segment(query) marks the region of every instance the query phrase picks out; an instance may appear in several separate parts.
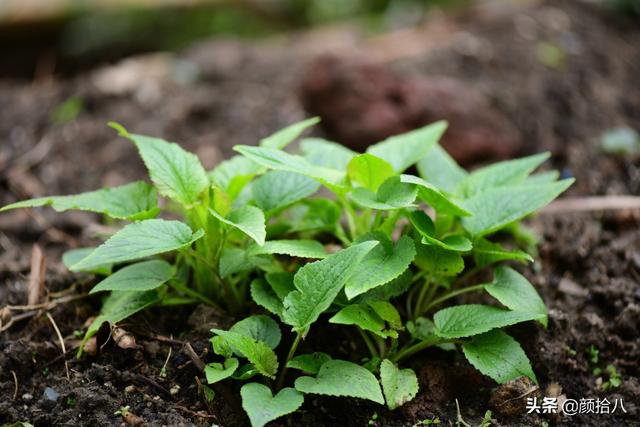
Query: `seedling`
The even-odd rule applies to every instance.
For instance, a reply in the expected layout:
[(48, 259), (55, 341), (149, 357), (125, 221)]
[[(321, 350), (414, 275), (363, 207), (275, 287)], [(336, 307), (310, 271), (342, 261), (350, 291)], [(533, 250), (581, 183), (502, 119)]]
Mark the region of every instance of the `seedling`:
[[(534, 259), (517, 244), (530, 245), (530, 236), (523, 231), (519, 221), (552, 201), (572, 184), (572, 179), (559, 180), (557, 172), (531, 173), (549, 157), (546, 153), (499, 163), (467, 173), (437, 144), (447, 125), (442, 121), (374, 145), (361, 154), (334, 143), (318, 139), (302, 139), (298, 155), (283, 150), (317, 120), (311, 119), (293, 125), (261, 141), (259, 146), (235, 146), (238, 154), (207, 173), (194, 155), (164, 140), (127, 133), (120, 125), (112, 125), (135, 143), (148, 169), (153, 186), (144, 182), (72, 196), (52, 197), (20, 202), (4, 208), (52, 205), (56, 210), (81, 209), (102, 213), (115, 219), (132, 221), (97, 248), (69, 253), (64, 259), (73, 271), (89, 271), (107, 276), (91, 292), (110, 291), (99, 316), (85, 334), (91, 336), (105, 320), (114, 324), (151, 305), (170, 305), (199, 302), (219, 306), (234, 314), (245, 312), (253, 301), (260, 309), (227, 330), (213, 329), (212, 347), (218, 359), (205, 367), (206, 382), (241, 380), (242, 405), (254, 427), (296, 411), (310, 394), (363, 398), (394, 409), (413, 399), (419, 388), (415, 372), (400, 365), (408, 358), (428, 348), (459, 349), (477, 370), (501, 383), (525, 376), (537, 381), (529, 361), (519, 344), (502, 329), (517, 323), (534, 320), (546, 327), (547, 311), (543, 301), (526, 278), (503, 262), (530, 262)], [(326, 352), (298, 353), (299, 343), (327, 322), (358, 330), (363, 351), (346, 361)], [(466, 304), (452, 305), (460, 295), (485, 291), (501, 305)], [(182, 216), (183, 221), (159, 219), (158, 194), (167, 199), (165, 210)], [(476, 277), (479, 272), (493, 271), (493, 281), (478, 284)], [(287, 335), (288, 349), (280, 348), (283, 333)], [(499, 232), (510, 247), (492, 238)], [(406, 173), (415, 164), (420, 176)], [(316, 194), (322, 185), (329, 195)]]

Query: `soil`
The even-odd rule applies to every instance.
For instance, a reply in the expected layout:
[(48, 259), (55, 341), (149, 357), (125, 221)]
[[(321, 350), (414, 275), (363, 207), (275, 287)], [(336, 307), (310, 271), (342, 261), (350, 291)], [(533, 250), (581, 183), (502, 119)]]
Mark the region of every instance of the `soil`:
[[(195, 151), (209, 168), (232, 153), (233, 144), (253, 144), (261, 137), (306, 115), (297, 94), (309, 63), (318, 54), (335, 49), (368, 51), (372, 45), (352, 30), (337, 29), (328, 33), (299, 35), (256, 44), (230, 40), (203, 43), (175, 56), (166, 54), (139, 57), (67, 79), (40, 76), (36, 81), (0, 80), (0, 206), (21, 198), (52, 194), (68, 194), (142, 178), (144, 170), (132, 146), (104, 125), (113, 119), (135, 132), (162, 136)], [(327, 398), (307, 399), (299, 414), (276, 421), (274, 425), (346, 425), (408, 426), (437, 416), (445, 425), (457, 422), (456, 398), (463, 418), (476, 426), (489, 408), (494, 425), (608, 425), (637, 426), (640, 397), (640, 233), (638, 212), (622, 212), (542, 215), (529, 222), (542, 236), (538, 263), (523, 271), (533, 280), (551, 311), (548, 329), (531, 323), (511, 329), (531, 359), (541, 387), (532, 393), (530, 384), (497, 385), (472, 369), (461, 354), (430, 349), (408, 362), (420, 375), (421, 390), (416, 399), (394, 413), (364, 401)], [(519, 133), (527, 151), (554, 150), (552, 165), (578, 180), (569, 193), (573, 196), (640, 193), (640, 160), (604, 155), (599, 148), (599, 135), (619, 124), (640, 129), (640, 28), (582, 2), (551, 1), (496, 8), (493, 1), (454, 17), (440, 18), (439, 25), (449, 28), (445, 43), (386, 62), (393, 72), (413, 77), (446, 75), (476, 88)], [(142, 422), (152, 425), (248, 425), (234, 385), (213, 387), (217, 398), (208, 403), (197, 383), (199, 362), (209, 360), (209, 328), (229, 325), (233, 320), (204, 307), (148, 311), (119, 325), (136, 339), (133, 348), (118, 348), (105, 330), (98, 334), (96, 355), (75, 359), (72, 349), (80, 342), (75, 335), (98, 310), (98, 298), (79, 298), (49, 310), (69, 349), (63, 358), (51, 320), (42, 313), (17, 323), (0, 335), (0, 423), (22, 420), (38, 425), (115, 425)], [(92, 244), (105, 226), (92, 215), (39, 211), (13, 211), (0, 216), (0, 306), (25, 304), (32, 244), (39, 244), (46, 254), (46, 297), (79, 295), (91, 285), (91, 277), (69, 274), (58, 260), (67, 248)], [(628, 414), (574, 416), (524, 415), (524, 398), (534, 396), (622, 399)], [(312, 333), (308, 340), (349, 357), (355, 337), (329, 328)], [(75, 120), (62, 123), (52, 120), (51, 111), (73, 96), (84, 104)], [(563, 59), (551, 61), (540, 56), (541, 42), (553, 43), (563, 47)], [(621, 386), (603, 392), (607, 365), (614, 365), (622, 378)], [(122, 67), (130, 67), (136, 79), (122, 79)], [(115, 413), (125, 406), (131, 413), (125, 417)]]

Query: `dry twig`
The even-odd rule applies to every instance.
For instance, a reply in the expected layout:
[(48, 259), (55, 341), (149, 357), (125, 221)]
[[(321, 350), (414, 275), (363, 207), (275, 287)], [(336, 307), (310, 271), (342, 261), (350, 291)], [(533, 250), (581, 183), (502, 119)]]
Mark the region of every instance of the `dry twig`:
[[(56, 333), (61, 347), (63, 357), (66, 353), (66, 349), (63, 337), (55, 321), (48, 311), (46, 315), (51, 323)], [(70, 382), (70, 376), (69, 372), (68, 363), (66, 359), (65, 358), (64, 364), (65, 362), (65, 369), (67, 378)]]
[(27, 298), (28, 305), (33, 305), (38, 304), (43, 294), (44, 288), (44, 283), (46, 268), (46, 261), (42, 251), (39, 245), (34, 244), (32, 249), (31, 262), (31, 270), (28, 283), (28, 300)]

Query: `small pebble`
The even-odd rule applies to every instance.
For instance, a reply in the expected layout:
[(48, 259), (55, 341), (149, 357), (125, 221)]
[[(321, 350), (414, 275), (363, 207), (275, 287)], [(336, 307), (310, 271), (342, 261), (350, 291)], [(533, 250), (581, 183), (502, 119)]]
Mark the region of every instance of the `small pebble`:
[(178, 385), (175, 385), (169, 389), (171, 395), (177, 395), (180, 390), (180, 386)]
[(50, 387), (46, 387), (44, 391), (43, 396), (48, 400), (53, 401), (57, 401), (60, 395), (57, 391)]
[(25, 401), (31, 401), (33, 399), (33, 395), (29, 393), (26, 393), (22, 395), (22, 399)]
[(128, 394), (131, 393), (133, 393), (135, 390), (135, 386), (133, 385), (129, 385), (125, 387), (124, 392)]

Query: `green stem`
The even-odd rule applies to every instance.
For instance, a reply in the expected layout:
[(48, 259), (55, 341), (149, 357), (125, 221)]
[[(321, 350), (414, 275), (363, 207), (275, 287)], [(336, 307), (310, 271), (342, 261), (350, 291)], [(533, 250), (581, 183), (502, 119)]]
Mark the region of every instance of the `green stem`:
[(222, 308), (217, 304), (213, 301), (200, 293), (189, 288), (183, 285), (177, 281), (172, 281), (169, 285), (178, 291), (183, 293), (203, 303), (223, 312)]
[(485, 285), (483, 284), (476, 285), (449, 292), (438, 298), (432, 301), (424, 308), (423, 313), (434, 307), (449, 299), (464, 293), (478, 291), (484, 289)]
[(293, 357), (302, 338), (302, 333), (298, 332), (291, 346), (283, 367), (276, 384), (276, 390), (280, 390), (284, 383), (288, 369), (287, 364)]
[(357, 329), (366, 345), (370, 353), (372, 358), (374, 357), (378, 357), (380, 356), (373, 342), (366, 332), (361, 329), (358, 326)]
[(338, 196), (339, 199), (345, 210), (346, 214), (348, 227), (351, 235), (351, 240), (355, 239), (357, 235), (357, 228), (355, 220), (355, 213), (352, 207), (347, 199), (343, 196)]
[(429, 347), (435, 345), (440, 344), (446, 341), (438, 337), (434, 337), (424, 340), (411, 346), (405, 348), (398, 352), (390, 358), (393, 362), (397, 362)]

